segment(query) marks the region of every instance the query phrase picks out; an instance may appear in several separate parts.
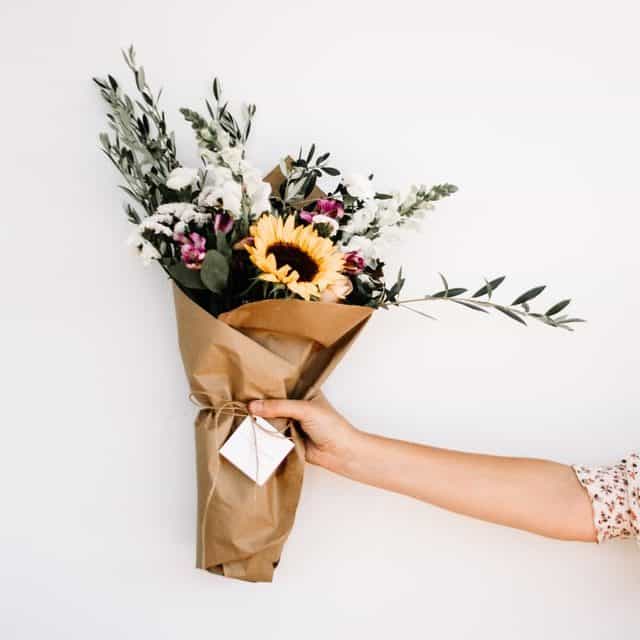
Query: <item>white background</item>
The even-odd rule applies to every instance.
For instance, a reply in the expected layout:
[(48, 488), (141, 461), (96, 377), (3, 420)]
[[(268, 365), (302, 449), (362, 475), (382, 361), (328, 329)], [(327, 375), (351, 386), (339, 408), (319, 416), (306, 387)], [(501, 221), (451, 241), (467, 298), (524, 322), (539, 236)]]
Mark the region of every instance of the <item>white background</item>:
[(104, 2), (4, 0), (0, 13), (3, 328), (3, 435), (0, 450), (0, 636), (8, 639), (219, 638), (418, 637), (504, 639), (632, 637), (640, 622), (640, 554), (631, 542), (597, 546), (554, 542), (468, 520), (309, 468), (297, 521), (272, 586), (230, 581), (193, 570), (195, 530), (193, 415), (177, 349), (173, 312), (166, 283), (157, 269), (144, 269), (128, 251), (117, 174), (98, 150), (96, 134), (104, 128), (104, 109), (89, 77), (108, 73), (127, 77), (118, 49), (134, 41), (152, 85), (165, 87), (164, 102), (185, 163), (195, 161), (195, 146), (177, 108), (200, 108), (215, 73), (223, 79), (226, 95), (259, 105), (252, 143), (253, 160), (266, 171), (284, 154), (315, 141), (345, 171), (373, 171), (381, 188), (448, 180), (461, 187), (399, 251), (409, 279), (406, 294), (434, 291), (443, 270), (453, 286), (477, 287), (483, 276), (509, 275), (500, 297), (507, 302), (529, 286), (548, 283), (542, 307), (570, 295), (576, 312), (590, 320), (573, 334), (443, 306), (424, 308), (441, 318), (435, 323), (402, 311), (379, 312), (325, 389), (336, 405), (360, 427), (401, 438), (476, 451), (547, 457), (565, 462), (610, 463), (639, 444), (638, 321), (640, 116), (638, 10), (635, 2), (458, 0), (443, 2), (314, 2)]

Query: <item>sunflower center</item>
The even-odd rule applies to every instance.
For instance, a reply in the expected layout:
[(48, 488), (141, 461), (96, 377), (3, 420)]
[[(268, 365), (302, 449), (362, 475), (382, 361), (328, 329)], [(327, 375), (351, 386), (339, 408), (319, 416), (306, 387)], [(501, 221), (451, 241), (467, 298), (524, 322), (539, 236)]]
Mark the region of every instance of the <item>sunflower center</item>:
[(274, 254), (278, 268), (287, 265), (299, 273), (300, 281), (311, 282), (318, 272), (318, 265), (314, 259), (297, 246), (285, 243), (275, 243), (269, 247), (267, 254)]

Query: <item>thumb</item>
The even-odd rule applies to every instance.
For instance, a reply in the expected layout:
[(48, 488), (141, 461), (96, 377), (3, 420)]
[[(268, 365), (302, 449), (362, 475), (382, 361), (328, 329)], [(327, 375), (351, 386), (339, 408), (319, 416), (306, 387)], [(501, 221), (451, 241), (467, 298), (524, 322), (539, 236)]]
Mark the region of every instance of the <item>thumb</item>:
[(276, 399), (268, 399), (266, 400), (255, 400), (249, 403), (248, 409), (251, 414), (267, 418), (274, 418), (278, 417), (285, 418), (292, 418), (300, 421), (308, 417), (309, 410), (309, 406), (307, 402), (298, 400)]

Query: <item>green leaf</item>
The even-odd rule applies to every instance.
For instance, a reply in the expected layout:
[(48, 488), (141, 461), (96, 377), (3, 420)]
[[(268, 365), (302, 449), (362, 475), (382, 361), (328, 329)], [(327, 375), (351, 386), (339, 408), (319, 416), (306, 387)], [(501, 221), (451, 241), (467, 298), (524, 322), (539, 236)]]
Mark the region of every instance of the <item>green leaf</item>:
[(328, 175), (332, 176), (336, 176), (340, 175), (340, 171), (338, 169), (330, 167), (322, 167), (322, 171)]
[(452, 299), (452, 301), (456, 303), (466, 307), (470, 309), (484, 313), (488, 313), (487, 310), (481, 307), (474, 304), (463, 301)]
[(440, 291), (433, 295), (433, 297), (440, 298), (451, 298), (456, 296), (461, 295), (468, 290), (464, 288), (450, 288), (444, 291)]
[(490, 281), (486, 281), (486, 285), (482, 287), (471, 297), (475, 298), (483, 296), (489, 294), (493, 291), (504, 281), (506, 276), (502, 276)]
[(303, 199), (305, 199), (310, 195), (314, 188), (316, 183), (316, 175), (310, 174), (305, 181), (303, 189)]
[(448, 294), (449, 286), (447, 280), (443, 274), (439, 272), (439, 275), (442, 281), (444, 288), (444, 296), (445, 298)]
[(426, 313), (409, 306), (405, 304), (401, 304), (400, 307), (421, 316), (422, 317), (433, 320), (437, 320), (437, 318)]
[(196, 289), (206, 289), (200, 277), (200, 271), (188, 269), (183, 263), (178, 263), (167, 267), (168, 274), (181, 285), (187, 288)]
[(313, 157), (315, 150), (316, 149), (315, 144), (312, 144), (307, 155), (306, 159), (307, 163), (309, 163)]
[(504, 314), (516, 321), (524, 325), (527, 324), (523, 318), (509, 308), (497, 305), (495, 305), (495, 308)]
[(570, 299), (565, 299), (567, 300), (563, 300), (549, 308), (545, 314), (547, 316), (552, 316), (558, 313), (564, 309), (569, 305), (571, 301)]
[(220, 232), (216, 232), (216, 247), (219, 252), (226, 258), (230, 258), (232, 254), (232, 249), (227, 238), (226, 234)]
[(214, 293), (222, 293), (226, 286), (229, 275), (229, 265), (227, 260), (222, 253), (214, 249), (207, 251), (200, 272), (200, 276), (205, 286)]
[(526, 302), (538, 296), (547, 286), (541, 286), (535, 287), (527, 291), (514, 300), (511, 306), (515, 306)]

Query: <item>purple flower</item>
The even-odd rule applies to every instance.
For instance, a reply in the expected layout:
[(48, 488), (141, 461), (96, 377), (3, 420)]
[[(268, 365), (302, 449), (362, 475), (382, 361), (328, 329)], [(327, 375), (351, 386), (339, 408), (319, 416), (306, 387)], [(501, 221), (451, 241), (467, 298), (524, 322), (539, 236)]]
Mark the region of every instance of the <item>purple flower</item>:
[(312, 223), (315, 216), (321, 214), (336, 220), (338, 220), (344, 216), (344, 211), (342, 203), (340, 201), (329, 199), (319, 199), (316, 203), (316, 209), (313, 211), (302, 211), (300, 214), (300, 218), (308, 223)]
[(360, 274), (364, 270), (365, 264), (364, 258), (359, 251), (349, 251), (343, 255), (344, 263), (343, 272), (354, 275)]
[(176, 240), (181, 243), (180, 251), (182, 261), (187, 268), (196, 270), (200, 269), (206, 254), (206, 238), (195, 232), (191, 232), (188, 237), (183, 234), (176, 234)]
[(234, 224), (234, 220), (229, 214), (225, 212), (226, 213), (216, 213), (214, 220), (214, 231), (227, 234), (232, 229)]

